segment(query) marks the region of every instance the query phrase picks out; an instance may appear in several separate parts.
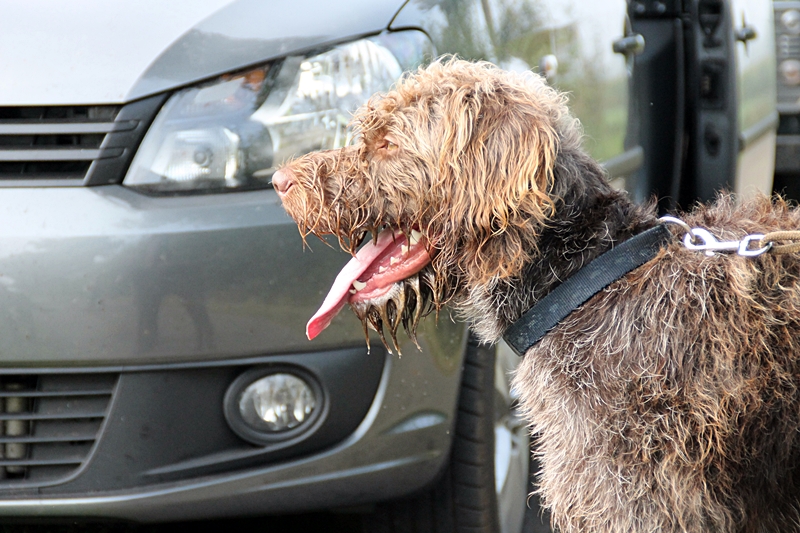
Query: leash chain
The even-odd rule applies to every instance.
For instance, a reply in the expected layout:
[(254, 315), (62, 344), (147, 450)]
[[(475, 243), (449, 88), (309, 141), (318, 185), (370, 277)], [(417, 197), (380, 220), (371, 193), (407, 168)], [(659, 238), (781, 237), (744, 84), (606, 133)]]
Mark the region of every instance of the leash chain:
[(755, 257), (768, 252), (775, 254), (786, 254), (800, 251), (800, 231), (777, 231), (764, 234), (754, 234), (748, 235), (738, 241), (719, 241), (707, 230), (703, 228), (692, 228), (681, 219), (670, 216), (664, 216), (659, 219), (660, 223), (677, 225), (685, 231), (683, 243), (687, 249), (695, 251), (702, 251), (708, 256), (712, 256), (718, 252), (733, 252), (746, 257)]

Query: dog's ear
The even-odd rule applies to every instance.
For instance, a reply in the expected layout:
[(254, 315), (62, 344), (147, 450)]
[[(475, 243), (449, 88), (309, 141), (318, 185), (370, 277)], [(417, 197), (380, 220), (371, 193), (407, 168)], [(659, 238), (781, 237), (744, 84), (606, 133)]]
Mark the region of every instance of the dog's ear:
[(507, 84), (500, 70), (488, 74), (497, 78), (465, 87), (441, 103), (441, 144), (438, 170), (441, 183), (449, 192), (448, 211), (440, 213), (446, 218), (447, 226), (457, 230), (450, 238), (459, 240), (455, 247), (465, 254), (445, 260), (459, 262), (462, 270), (474, 280), (480, 282), (517, 275), (536, 249), (539, 231), (552, 212), (553, 202), (549, 195), (558, 144), (557, 125), (565, 108), (560, 94), (536, 80), (517, 86)]

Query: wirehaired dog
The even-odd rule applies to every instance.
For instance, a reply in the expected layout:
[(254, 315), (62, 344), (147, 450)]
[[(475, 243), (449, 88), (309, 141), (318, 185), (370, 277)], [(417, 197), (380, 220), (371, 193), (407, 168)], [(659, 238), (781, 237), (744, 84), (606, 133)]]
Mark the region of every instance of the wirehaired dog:
[[(687, 250), (680, 227), (669, 225), (669, 239), (649, 261), (608, 285), (572, 312), (526, 352), (514, 378), (526, 417), (538, 439), (541, 462), (540, 489), (556, 528), (565, 532), (709, 532), (800, 531), (800, 286), (800, 257), (795, 253), (768, 253), (755, 257)], [(308, 324), (309, 338), (317, 335), (346, 303), (364, 323), (395, 338), (401, 323), (412, 337), (422, 315), (447, 303), (460, 313), (484, 342), (495, 342), (527, 310), (586, 265), (620, 243), (659, 225), (653, 207), (637, 207), (622, 193), (611, 188), (601, 167), (582, 150), (580, 126), (567, 110), (565, 98), (537, 76), (507, 73), (489, 64), (450, 60), (436, 62), (405, 78), (388, 94), (376, 96), (354, 116), (358, 140), (348, 148), (306, 155), (285, 165), (272, 180), (287, 210), (305, 234), (333, 234), (354, 257), (337, 278), (323, 306)], [(761, 198), (739, 204), (724, 195), (714, 204), (684, 215), (685, 222), (727, 239), (800, 227), (800, 213), (779, 199)]]

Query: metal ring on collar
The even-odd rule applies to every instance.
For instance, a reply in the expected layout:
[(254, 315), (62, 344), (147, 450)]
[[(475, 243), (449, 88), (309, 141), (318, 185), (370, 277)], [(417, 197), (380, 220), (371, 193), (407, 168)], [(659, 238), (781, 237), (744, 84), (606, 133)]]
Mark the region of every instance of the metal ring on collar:
[(692, 244), (698, 244), (699, 239), (693, 230), (687, 223), (680, 219), (676, 217), (670, 216), (662, 216), (657, 221), (663, 224), (673, 224), (678, 226), (682, 228), (690, 237)]

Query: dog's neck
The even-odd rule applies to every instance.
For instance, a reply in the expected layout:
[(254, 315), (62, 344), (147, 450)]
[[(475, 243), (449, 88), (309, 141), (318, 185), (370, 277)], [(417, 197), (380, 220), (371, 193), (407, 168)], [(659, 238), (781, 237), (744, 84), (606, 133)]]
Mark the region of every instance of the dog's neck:
[(528, 264), (520, 276), (504, 280), (494, 280), (484, 286), (473, 288), (459, 306), (465, 317), (482, 317), (472, 323), (472, 330), (485, 342), (493, 342), (499, 339), (505, 330), (533, 305), (571, 275), (616, 244), (656, 225), (654, 210), (635, 206), (624, 192), (615, 190), (609, 185), (604, 171), (597, 163), (579, 149), (570, 153), (560, 152), (554, 170), (554, 187), (551, 195), (556, 199), (555, 212), (545, 228), (531, 228), (540, 233), (537, 250), (530, 252), (534, 260)]

